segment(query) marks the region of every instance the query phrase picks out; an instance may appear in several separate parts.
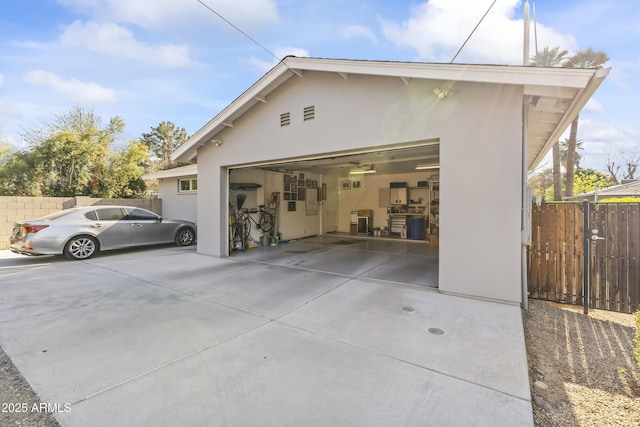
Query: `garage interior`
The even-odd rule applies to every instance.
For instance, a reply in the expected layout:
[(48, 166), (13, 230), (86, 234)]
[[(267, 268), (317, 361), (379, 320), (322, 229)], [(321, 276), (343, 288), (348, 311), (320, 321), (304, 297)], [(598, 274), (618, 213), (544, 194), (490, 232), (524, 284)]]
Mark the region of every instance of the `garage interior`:
[[(440, 141), (435, 139), (341, 153), (328, 153), (301, 159), (284, 159), (267, 163), (229, 167), (229, 255), (237, 258), (358, 277), (378, 279), (437, 288), (440, 203)], [(259, 229), (261, 204), (273, 217), (272, 229), (267, 232)], [(251, 224), (243, 229), (242, 223)]]

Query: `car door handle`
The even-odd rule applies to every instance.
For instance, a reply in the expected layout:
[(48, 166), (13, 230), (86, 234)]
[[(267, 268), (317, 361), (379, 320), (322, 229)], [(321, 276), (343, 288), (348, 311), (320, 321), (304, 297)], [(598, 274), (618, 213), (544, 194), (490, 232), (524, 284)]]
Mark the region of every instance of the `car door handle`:
[(131, 224), (131, 227), (140, 227), (143, 225), (141, 224)]
[(97, 224), (92, 224), (91, 227), (94, 228), (99, 228), (103, 227), (103, 224), (99, 223), (95, 223)]

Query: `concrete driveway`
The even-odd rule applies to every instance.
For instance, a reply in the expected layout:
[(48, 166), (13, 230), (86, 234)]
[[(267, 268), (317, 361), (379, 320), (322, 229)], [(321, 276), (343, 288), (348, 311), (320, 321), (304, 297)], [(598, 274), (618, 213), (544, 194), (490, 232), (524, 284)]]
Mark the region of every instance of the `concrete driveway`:
[(344, 426), (435, 425), (533, 426), (522, 321), (519, 307), (444, 295), (428, 288), (238, 259), (221, 259), (198, 255), (193, 248), (162, 247), (153, 249), (106, 253), (90, 261), (72, 262), (60, 257), (26, 258), (0, 250), (0, 344), (45, 403), (58, 403), (63, 410), (55, 415), (63, 426), (177, 425), (282, 426), (318, 425)]

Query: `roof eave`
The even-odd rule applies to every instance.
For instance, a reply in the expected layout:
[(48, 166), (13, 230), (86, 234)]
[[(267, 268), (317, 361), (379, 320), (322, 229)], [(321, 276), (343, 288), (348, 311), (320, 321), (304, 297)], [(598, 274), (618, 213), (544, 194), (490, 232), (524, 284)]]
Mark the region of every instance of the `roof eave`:
[(362, 74), (378, 76), (389, 76), (438, 80), (449, 80), (505, 84), (559, 86), (582, 88), (590, 77), (592, 70), (551, 67), (532, 67), (504, 65), (456, 64), (380, 61), (346, 60), (289, 57), (284, 60), (290, 68), (298, 70), (332, 72), (344, 74)]
[(529, 166), (529, 171), (534, 170), (540, 163), (556, 141), (558, 141), (564, 131), (569, 127), (571, 123), (577, 116), (607, 76), (611, 68), (599, 68), (592, 70), (592, 75), (587, 84), (572, 101), (570, 106), (540, 151)]
[(284, 81), (297, 74), (289, 69), (283, 60), (265, 75), (195, 133), (182, 145), (172, 153), (171, 158), (174, 161), (185, 162), (192, 162), (197, 155), (197, 150), (208, 142), (214, 136), (227, 126), (225, 123), (233, 122), (236, 114), (241, 109), (245, 111), (258, 102), (264, 102), (265, 97), (275, 88), (269, 88), (272, 84), (280, 79)]
[(335, 72), (342, 75), (355, 74), (396, 77), (406, 80), (414, 78), (436, 80), (445, 80), (522, 85), (529, 88), (548, 86), (555, 87), (568, 87), (580, 89), (581, 93), (575, 98), (571, 106), (539, 154), (529, 167), (532, 168), (542, 160), (541, 153), (546, 153), (553, 143), (553, 137), (557, 139), (583, 107), (608, 73), (609, 69), (587, 70), (583, 69), (549, 68), (495, 65), (426, 63), (308, 58), (286, 57), (259, 80), (193, 135), (171, 155), (172, 160), (191, 163), (197, 158), (197, 150), (211, 140), (238, 117), (259, 102), (265, 102), (266, 96), (291, 77), (301, 76), (303, 71)]
[(158, 171), (146, 174), (141, 177), (144, 180), (171, 178), (183, 176), (196, 175), (197, 173), (197, 165), (190, 165), (186, 166)]

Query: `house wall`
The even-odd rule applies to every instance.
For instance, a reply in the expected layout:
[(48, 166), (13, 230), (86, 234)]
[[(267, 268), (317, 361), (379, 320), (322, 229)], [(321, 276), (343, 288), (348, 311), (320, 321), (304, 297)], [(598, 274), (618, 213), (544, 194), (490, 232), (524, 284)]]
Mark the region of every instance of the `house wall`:
[[(231, 191), (231, 194), (244, 193), (248, 195), (247, 200), (255, 196), (256, 204), (244, 207), (253, 208), (262, 205), (276, 210), (276, 229), (274, 233), (280, 233), (282, 238), (286, 240), (295, 239), (321, 234), (321, 226), (324, 213), (324, 203), (318, 202), (318, 213), (314, 215), (307, 215), (306, 208), (306, 201), (294, 201), (296, 207), (295, 211), (288, 211), (288, 200), (283, 200), (284, 186), (284, 173), (251, 168), (249, 169), (232, 169), (229, 175), (231, 183), (258, 183), (261, 187), (255, 190), (248, 190)], [(257, 242), (263, 233), (252, 223), (251, 238)], [(319, 188), (322, 183), (320, 174), (305, 173), (305, 178), (318, 181)], [(272, 193), (280, 193), (280, 203), (276, 207), (272, 202)], [(254, 219), (258, 222), (259, 214), (252, 214)], [(231, 204), (236, 204), (232, 197)], [(295, 172), (296, 177), (299, 172)], [(255, 191), (255, 195), (250, 193)]]
[(195, 175), (178, 177), (160, 179), (158, 186), (158, 195), (163, 201), (163, 217), (173, 219), (178, 219), (191, 221), (197, 223), (197, 192), (178, 192), (178, 183), (179, 179), (197, 178)]
[[(389, 204), (389, 195), (388, 191), (390, 182), (405, 182), (410, 187), (416, 187), (418, 181), (438, 181), (438, 172), (429, 171), (398, 174), (381, 175), (377, 174), (352, 176), (339, 176), (335, 183), (338, 195), (337, 200), (338, 207), (337, 226), (337, 232), (350, 232), (350, 212), (353, 211), (369, 209), (373, 211), (373, 222), (372, 227), (388, 227), (388, 217), (387, 208)], [(410, 189), (409, 196), (416, 199), (420, 197), (424, 199), (423, 205), (427, 205), (428, 189)], [(348, 190), (341, 190), (340, 183), (346, 179), (352, 182), (359, 181), (361, 187)], [(380, 189), (384, 190), (385, 197), (380, 198)]]
[(457, 124), (448, 128), (440, 147), (440, 266), (439, 273), (440, 289), (447, 292), (471, 295), (514, 302), (521, 302), (521, 217), (522, 191), (521, 187), (522, 165), (521, 135), (522, 129), (522, 89), (517, 87), (481, 85), (470, 86), (464, 96), (470, 101), (465, 107)]
[[(207, 144), (198, 150), (200, 197), (197, 214), (211, 219), (200, 224), (198, 252), (220, 256), (225, 256), (228, 234), (226, 211), (227, 167), (244, 164), (354, 149), (385, 146), (391, 144), (439, 138), (440, 142), (441, 169), (440, 174), (440, 252), (439, 287), (441, 291), (515, 302), (520, 302), (520, 247), (522, 87), (458, 82), (454, 84), (440, 81), (411, 80), (407, 86), (400, 78), (351, 75), (346, 79), (334, 73), (305, 72), (301, 78), (292, 78), (267, 98), (267, 102), (258, 104), (234, 122), (234, 126), (216, 135), (223, 145)], [(440, 101), (433, 95), (433, 88), (444, 86), (453, 89), (454, 95)], [(315, 105), (315, 120), (303, 121), (303, 108)], [(280, 113), (291, 113), (291, 126), (280, 127)]]

